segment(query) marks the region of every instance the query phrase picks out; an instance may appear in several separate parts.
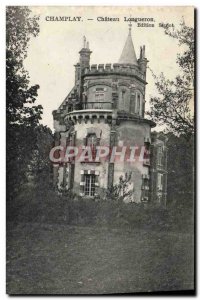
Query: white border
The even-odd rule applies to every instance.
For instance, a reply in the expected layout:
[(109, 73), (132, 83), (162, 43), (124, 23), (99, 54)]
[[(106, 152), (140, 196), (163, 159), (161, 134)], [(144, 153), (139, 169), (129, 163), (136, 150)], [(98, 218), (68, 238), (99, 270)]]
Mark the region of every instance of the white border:
[[(0, 6), (0, 26), (1, 30), (0, 41), (0, 57), (4, 59), (0, 59), (1, 67), (0, 65), (1, 83), (1, 95), (5, 95), (5, 6), (10, 5), (25, 5), (29, 6), (34, 5), (42, 6), (51, 5), (60, 6), (58, 5), (68, 6), (66, 5), (75, 6), (84, 6), (88, 5), (103, 6), (195, 6), (198, 10), (200, 5), (200, 1), (198, 0), (188, 1), (190, 0), (168, 0), (158, 1), (136, 0), (132, 1), (128, 0), (104, 0), (100, 1), (92, 0), (83, 0), (85, 1), (77, 0), (59, 1), (51, 0), (47, 1), (43, 0), (34, 0), (19, 1), (14, 0), (12, 1), (1, 1)], [(6, 279), (5, 268), (6, 264), (5, 263), (6, 259), (5, 254), (5, 96), (0, 102), (0, 118), (1, 122), (0, 135), (1, 146), (0, 148), (1, 166), (0, 189), (2, 197), (0, 203), (0, 210), (1, 214), (0, 219), (0, 230), (1, 234), (0, 253), (0, 293), (1, 299), (5, 299), (8, 297), (5, 293)], [(199, 286), (199, 279), (197, 275), (197, 286)], [(198, 187), (200, 184), (200, 180), (196, 183)], [(18, 299), (24, 299), (27, 297), (18, 297)], [(197, 109), (196, 115), (199, 116), (199, 112)], [(133, 297), (141, 299), (146, 297)], [(172, 299), (176, 299), (178, 297), (169, 297)], [(199, 123), (199, 117), (197, 122), (199, 126)], [(43, 299), (40, 296), (36, 298)], [(199, 226), (198, 217), (197, 222)], [(199, 154), (199, 148), (197, 154)], [(199, 72), (199, 66), (198, 69)]]

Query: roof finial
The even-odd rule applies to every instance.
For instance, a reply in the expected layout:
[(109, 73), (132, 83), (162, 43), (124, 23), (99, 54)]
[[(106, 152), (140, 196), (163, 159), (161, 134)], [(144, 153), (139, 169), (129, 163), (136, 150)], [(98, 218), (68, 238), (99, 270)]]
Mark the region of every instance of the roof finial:
[(138, 66), (137, 58), (135, 52), (132, 39), (131, 32), (132, 25), (131, 20), (129, 24), (128, 23), (129, 29), (129, 31), (127, 39), (121, 55), (119, 61), (120, 64), (129, 64)]
[(86, 38), (87, 37), (83, 36), (83, 48), (86, 48)]
[(132, 24), (131, 21), (131, 13), (130, 16), (130, 20), (129, 18), (130, 21), (128, 25), (129, 27), (129, 35), (131, 35)]
[(131, 35), (131, 31), (132, 25), (131, 20), (128, 26), (129, 26), (129, 35)]

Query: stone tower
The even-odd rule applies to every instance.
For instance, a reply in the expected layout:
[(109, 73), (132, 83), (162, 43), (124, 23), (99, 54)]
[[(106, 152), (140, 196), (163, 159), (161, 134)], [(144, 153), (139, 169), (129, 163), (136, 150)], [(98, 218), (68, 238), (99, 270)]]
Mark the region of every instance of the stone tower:
[[(140, 47), (140, 56), (137, 60), (131, 34), (131, 25), (129, 25), (129, 31), (119, 62), (112, 65), (108, 64), (90, 65), (90, 54), (89, 43), (83, 37), (83, 48), (79, 51), (80, 57), (79, 61), (75, 66), (75, 84), (71, 91), (57, 110), (53, 112), (55, 133), (55, 146), (61, 145), (65, 149), (69, 146), (74, 146), (82, 153), (77, 157), (72, 157), (66, 161), (54, 163), (54, 177), (56, 186), (70, 189), (81, 196), (88, 197), (96, 197), (109, 187), (119, 182), (120, 177), (130, 173), (130, 188), (133, 192), (132, 197), (126, 201), (142, 202), (148, 202), (152, 199), (159, 199), (159, 203), (166, 203), (166, 184), (163, 185), (158, 198), (157, 185), (151, 183), (152, 179), (156, 182), (156, 157), (152, 155), (157, 146), (156, 140), (151, 138), (151, 130), (156, 124), (144, 117), (145, 109), (145, 95), (147, 59), (145, 55), (145, 46)], [(105, 153), (108, 149), (107, 157), (98, 160), (96, 154), (101, 151)], [(130, 157), (126, 159), (129, 152), (136, 154), (130, 163)], [(166, 178), (166, 164), (162, 169)], [(162, 150), (166, 147), (162, 139)]]

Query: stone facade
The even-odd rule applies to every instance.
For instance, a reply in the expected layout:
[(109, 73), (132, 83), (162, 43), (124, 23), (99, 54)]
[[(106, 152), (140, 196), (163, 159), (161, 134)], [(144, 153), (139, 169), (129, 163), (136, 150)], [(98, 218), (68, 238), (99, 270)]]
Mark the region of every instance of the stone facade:
[(151, 179), (150, 184), (150, 198), (155, 205), (157, 205), (166, 206), (167, 196), (167, 148), (166, 146), (167, 140), (166, 136), (162, 133), (158, 133), (154, 132), (150, 135), (152, 136), (151, 153), (151, 158), (150, 179)]
[[(117, 152), (122, 151), (124, 147), (137, 146), (138, 156), (141, 156), (141, 149), (144, 149), (143, 160), (136, 160), (130, 163), (126, 160), (113, 162), (108, 159), (96, 161), (87, 159), (82, 161), (75, 158), (61, 164), (54, 164), (54, 176), (55, 186), (71, 189), (73, 192), (85, 197), (95, 197), (101, 194), (102, 191), (119, 182), (119, 177), (123, 176), (127, 173), (131, 174), (130, 189), (133, 189), (133, 194), (128, 201), (141, 202), (155, 202), (159, 204), (165, 205), (166, 201), (166, 192), (167, 176), (166, 169), (167, 165), (166, 154), (166, 139), (160, 134), (152, 134), (151, 130), (156, 124), (151, 121), (144, 118), (145, 106), (146, 69), (148, 61), (145, 56), (145, 46), (141, 47), (140, 52), (140, 57), (137, 61), (130, 30), (121, 56), (119, 62), (115, 64), (95, 65), (90, 65), (90, 58), (91, 52), (85, 38), (83, 47), (80, 52), (80, 57), (79, 61), (75, 66), (75, 84), (71, 91), (57, 110), (53, 112), (55, 133), (55, 145), (61, 145), (64, 147), (71, 145), (75, 146), (79, 149), (87, 149), (90, 145), (96, 153), (99, 146), (107, 147), (112, 150), (115, 146)], [(108, 157), (111, 157), (110, 151)], [(159, 164), (157, 162), (159, 156)], [(160, 163), (160, 158), (163, 163)]]

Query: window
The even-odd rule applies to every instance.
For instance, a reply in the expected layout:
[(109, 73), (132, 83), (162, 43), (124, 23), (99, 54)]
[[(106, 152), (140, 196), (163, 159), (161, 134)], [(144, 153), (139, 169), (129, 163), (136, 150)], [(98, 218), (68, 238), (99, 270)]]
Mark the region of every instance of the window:
[(149, 175), (143, 175), (142, 178), (142, 201), (147, 201), (149, 197)]
[(139, 92), (137, 95), (137, 113), (140, 114), (141, 106), (141, 98)]
[(74, 106), (70, 105), (68, 107), (68, 112), (69, 112), (73, 111), (73, 107)]
[(87, 138), (87, 146), (96, 147), (97, 143), (97, 139), (96, 134), (89, 134)]
[(93, 174), (89, 174), (85, 175), (85, 183), (84, 188), (85, 186), (84, 190), (84, 194), (87, 196), (94, 196), (95, 194), (95, 175)]
[(95, 99), (96, 105), (95, 103), (95, 108), (102, 108), (102, 106), (101, 102), (104, 102), (105, 98), (104, 88), (99, 88), (101, 87), (97, 88), (96, 87), (95, 95)]
[(142, 201), (148, 201), (149, 197), (149, 190), (147, 189), (143, 189), (142, 192)]
[(84, 162), (95, 162), (97, 149), (97, 146), (99, 146), (102, 132), (103, 131), (99, 128), (94, 127), (90, 127), (86, 129), (86, 133), (84, 138), (83, 141), (83, 145), (87, 147), (87, 149), (86, 149), (89, 156), (92, 154), (92, 157), (85, 158)]
[[(74, 133), (70, 133), (66, 140), (66, 149), (69, 147), (74, 146), (75, 146), (75, 135)], [(67, 158), (67, 162), (73, 162), (75, 159), (75, 157), (71, 156)], [(69, 153), (67, 154), (73, 154), (74, 152), (73, 148), (72, 150), (71, 148), (70, 151), (68, 148), (67, 152), (69, 150)]]
[(105, 98), (105, 96), (104, 92), (96, 92), (95, 95), (95, 101), (98, 102), (103, 102)]
[(122, 99), (123, 110), (125, 110), (125, 95), (126, 91), (124, 90), (123, 89), (121, 93)]
[(131, 95), (130, 104), (130, 111), (131, 113), (135, 113), (135, 106), (136, 102), (135, 104), (136, 100), (136, 95), (134, 94)]
[(98, 181), (99, 171), (95, 170), (81, 170), (80, 172), (81, 176), (80, 185), (80, 196), (90, 196), (92, 197), (97, 195), (98, 193), (99, 185)]
[(143, 159), (144, 157), (143, 164), (146, 165), (150, 166), (151, 161), (150, 160), (150, 152), (149, 145), (145, 144), (144, 154)]
[(158, 146), (157, 153), (157, 164), (160, 166), (162, 166), (162, 159), (163, 155), (162, 146)]
[(158, 173), (157, 187), (158, 190), (162, 190), (163, 182), (163, 174)]
[[(142, 107), (143, 103), (142, 100), (143, 98), (141, 92), (137, 91), (136, 92), (136, 93), (133, 98), (133, 94), (132, 93), (131, 102), (131, 106), (132, 104), (131, 109), (130, 107), (132, 113), (135, 113), (141, 115), (142, 113)], [(133, 100), (134, 99), (134, 102)]]
[(96, 88), (96, 92), (103, 92), (104, 90), (105, 89), (101, 87), (97, 87), (99, 88)]
[(88, 145), (91, 149), (93, 161), (96, 157), (96, 153), (97, 139), (96, 134), (89, 134), (87, 137), (87, 147)]

